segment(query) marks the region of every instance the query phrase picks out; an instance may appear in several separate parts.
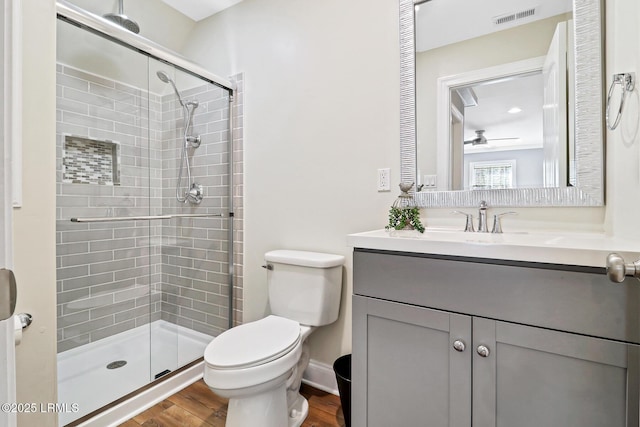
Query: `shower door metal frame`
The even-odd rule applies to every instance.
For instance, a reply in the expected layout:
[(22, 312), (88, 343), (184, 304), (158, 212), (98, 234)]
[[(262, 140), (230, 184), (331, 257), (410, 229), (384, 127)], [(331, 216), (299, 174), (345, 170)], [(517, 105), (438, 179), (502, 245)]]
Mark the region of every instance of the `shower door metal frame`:
[(137, 50), (159, 61), (172, 65), (185, 72), (207, 81), (217, 86), (228, 90), (231, 95), (235, 94), (236, 85), (232, 82), (215, 74), (210, 72), (201, 66), (172, 51), (161, 45), (127, 30), (110, 21), (91, 13), (63, 0), (57, 0), (56, 7), (58, 18), (66, 21), (107, 38), (115, 42)]
[(229, 97), (229, 125), (228, 144), (229, 160), (228, 177), (229, 187), (228, 236), (229, 288), (229, 306), (228, 327), (232, 328), (234, 324), (234, 297), (235, 275), (234, 266), (235, 262), (234, 251), (234, 161), (233, 150), (234, 144), (233, 117), (235, 102), (236, 84), (213, 73), (161, 45), (129, 31), (97, 15), (91, 13), (63, 0), (56, 0), (57, 18), (142, 53), (149, 57), (173, 66), (180, 70), (217, 86), (228, 91)]

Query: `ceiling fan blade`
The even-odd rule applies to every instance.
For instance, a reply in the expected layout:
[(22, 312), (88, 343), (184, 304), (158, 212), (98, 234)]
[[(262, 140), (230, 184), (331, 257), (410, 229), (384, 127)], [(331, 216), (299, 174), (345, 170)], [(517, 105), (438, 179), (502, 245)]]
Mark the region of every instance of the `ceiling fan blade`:
[(486, 138), (482, 137), (483, 138), (475, 138), (471, 140), (466, 140), (465, 139), (464, 144), (471, 144), (475, 146), (476, 145), (482, 145), (487, 144), (487, 140), (488, 141)]
[(507, 140), (516, 140), (521, 139), (518, 137), (509, 137), (505, 138), (487, 138), (488, 141), (492, 141)]

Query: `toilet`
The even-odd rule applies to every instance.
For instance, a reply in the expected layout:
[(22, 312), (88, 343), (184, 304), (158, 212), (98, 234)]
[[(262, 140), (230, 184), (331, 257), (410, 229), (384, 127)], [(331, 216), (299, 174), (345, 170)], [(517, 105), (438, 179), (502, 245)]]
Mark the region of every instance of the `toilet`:
[(342, 284), (342, 266), (345, 260), (343, 256), (323, 253), (287, 250), (276, 250), (265, 253), (268, 290), (271, 315), (259, 320), (241, 325), (224, 332), (214, 339), (207, 347), (204, 354), (204, 381), (215, 394), (229, 399), (226, 427), (299, 427), (308, 414), (308, 402), (299, 392), (303, 373), (309, 362), (309, 354), (306, 340), (316, 327), (332, 323), (338, 318)]

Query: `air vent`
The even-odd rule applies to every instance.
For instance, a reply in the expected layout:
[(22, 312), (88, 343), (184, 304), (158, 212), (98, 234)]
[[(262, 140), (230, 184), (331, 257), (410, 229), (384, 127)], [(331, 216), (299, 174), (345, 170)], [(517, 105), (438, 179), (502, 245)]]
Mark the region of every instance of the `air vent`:
[(499, 25), (514, 21), (515, 21), (517, 15), (513, 14), (507, 14), (509, 15), (504, 15), (499, 17), (495, 17), (493, 18), (494, 22), (494, 25)]
[(536, 11), (536, 7), (535, 7), (517, 12), (505, 14), (499, 16), (493, 17), (493, 21), (494, 25), (500, 25), (531, 17), (535, 15)]
[(526, 10), (516, 13), (516, 19), (522, 19), (535, 15), (536, 9), (537, 8), (533, 8)]

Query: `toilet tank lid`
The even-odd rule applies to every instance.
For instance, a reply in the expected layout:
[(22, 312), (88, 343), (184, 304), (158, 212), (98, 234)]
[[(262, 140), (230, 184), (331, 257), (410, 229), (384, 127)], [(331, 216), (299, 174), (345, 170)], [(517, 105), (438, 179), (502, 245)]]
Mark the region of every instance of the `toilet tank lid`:
[(304, 251), (292, 250), (276, 250), (265, 253), (265, 261), (283, 264), (295, 265), (304, 267), (325, 268), (329, 268), (344, 265), (345, 257), (341, 255)]

